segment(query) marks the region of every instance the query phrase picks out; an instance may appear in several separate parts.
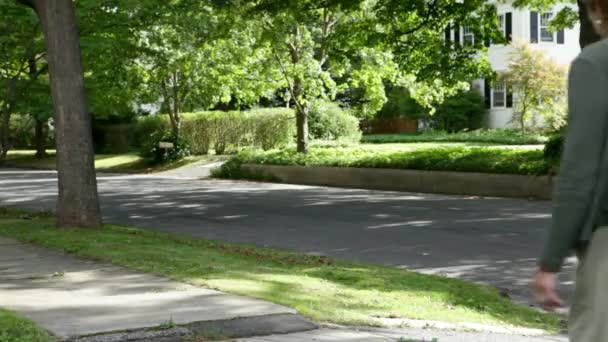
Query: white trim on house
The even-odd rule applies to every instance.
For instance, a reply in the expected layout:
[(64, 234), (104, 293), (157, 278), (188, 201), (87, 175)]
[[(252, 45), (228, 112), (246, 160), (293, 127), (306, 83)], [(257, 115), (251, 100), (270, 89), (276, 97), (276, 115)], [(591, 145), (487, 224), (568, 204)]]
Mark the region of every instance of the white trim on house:
[(507, 88), (504, 81), (501, 82), (499, 81), (494, 83), (493, 87), (491, 89), (491, 108), (500, 108), (502, 109), (507, 108)]
[[(507, 13), (511, 13), (511, 35), (512, 41), (522, 41), (530, 43), (531, 47), (543, 50), (558, 63), (564, 65), (569, 65), (580, 52), (579, 41), (579, 29), (578, 25), (571, 29), (566, 29), (561, 33), (551, 32), (551, 41), (541, 39), (543, 35), (548, 37), (548, 33), (543, 33), (546, 27), (546, 21), (543, 21), (543, 14), (549, 14), (553, 16), (566, 6), (572, 5), (562, 4), (556, 6), (548, 12), (534, 14), (532, 10), (514, 8), (511, 0), (496, 3), (502, 31), (506, 37), (507, 27)], [(490, 105), (486, 117), (485, 123), (487, 128), (513, 128), (513, 108), (508, 108), (505, 91), (505, 106), (496, 106), (494, 91), (490, 88), (490, 94), (485, 94), (488, 90), (484, 80), (478, 80), (474, 82), (486, 97), (486, 103)], [(513, 51), (513, 47), (502, 44), (491, 44), (488, 50), (488, 57), (493, 70), (500, 73), (508, 69), (508, 62), (509, 54)], [(517, 102), (517, 93), (513, 95), (513, 101)], [(534, 25), (533, 19), (536, 15), (538, 22)], [(534, 35), (538, 41), (533, 42)], [(536, 35), (533, 29), (536, 25)]]

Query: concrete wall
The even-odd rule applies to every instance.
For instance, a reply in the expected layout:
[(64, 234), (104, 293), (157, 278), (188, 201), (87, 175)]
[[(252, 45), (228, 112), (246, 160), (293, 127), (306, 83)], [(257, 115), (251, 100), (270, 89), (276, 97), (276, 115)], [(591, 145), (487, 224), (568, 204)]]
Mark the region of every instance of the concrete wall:
[(278, 179), (284, 183), (328, 186), (382, 190), (481, 196), (496, 197), (534, 198), (547, 200), (551, 198), (553, 186), (553, 179), (548, 176), (532, 176), (429, 171), (388, 169), (321, 167), (289, 166), (255, 165), (250, 164), (241, 166), (247, 171)]

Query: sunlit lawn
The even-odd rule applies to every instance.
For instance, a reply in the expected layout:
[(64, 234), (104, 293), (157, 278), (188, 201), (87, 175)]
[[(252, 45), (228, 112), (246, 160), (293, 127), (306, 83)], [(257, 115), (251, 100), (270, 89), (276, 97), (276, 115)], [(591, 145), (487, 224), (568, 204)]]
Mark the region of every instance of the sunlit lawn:
[(494, 325), (538, 328), (554, 332), (560, 328), (561, 317), (542, 313), (530, 308), (518, 305), (503, 297), (493, 288), (437, 276), (425, 275), (394, 268), (336, 261), (323, 257), (262, 248), (183, 237), (123, 227), (108, 226), (103, 230), (55, 229), (52, 218), (24, 217), (22, 213), (0, 209), (0, 235), (65, 251), (79, 257), (87, 257), (169, 277), (201, 286), (262, 299), (297, 309), (303, 315), (317, 321), (347, 324), (380, 325), (378, 318), (396, 318), (458, 322), (473, 322)]
[(0, 309), (0, 341), (5, 342), (50, 342), (57, 341), (45, 331), (38, 327), (31, 321), (16, 315), (12, 312)]
[[(152, 165), (136, 153), (126, 153), (124, 154), (99, 154), (95, 156), (95, 166), (98, 171), (113, 172), (156, 172), (175, 168), (198, 162), (212, 162), (224, 159), (222, 156), (191, 156), (179, 161), (161, 165)], [(6, 164), (12, 167), (40, 169), (56, 169), (55, 151), (48, 151), (49, 156), (44, 158), (35, 158), (35, 151), (29, 150), (17, 150), (9, 152)]]
[(379, 151), (412, 151), (421, 149), (425, 149), (447, 147), (496, 147), (508, 149), (522, 148), (529, 149), (543, 149), (545, 145), (504, 145), (489, 143), (389, 143), (383, 144), (363, 143), (355, 146), (361, 148)]

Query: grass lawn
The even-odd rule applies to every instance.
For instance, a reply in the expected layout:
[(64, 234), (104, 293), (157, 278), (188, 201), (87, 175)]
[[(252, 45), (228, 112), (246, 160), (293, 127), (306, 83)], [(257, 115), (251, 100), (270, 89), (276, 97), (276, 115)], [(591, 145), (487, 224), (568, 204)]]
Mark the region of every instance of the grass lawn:
[(437, 131), (430, 131), (417, 134), (374, 134), (364, 135), (361, 140), (362, 143), (373, 143), (377, 144), (396, 143), (446, 142), (461, 143), (482, 143), (508, 145), (529, 145), (544, 144), (549, 139), (545, 135), (537, 133), (523, 133), (513, 130), (492, 130), (483, 129), (479, 130), (465, 132), (451, 133)]
[(0, 208), (0, 235), (68, 252), (76, 256), (89, 258), (163, 275), (200, 286), (262, 299), (297, 309), (301, 314), (316, 321), (346, 324), (379, 325), (377, 318), (400, 318), (457, 322), (471, 322), (495, 325), (537, 328), (555, 332), (561, 328), (562, 316), (542, 313), (527, 307), (518, 305), (503, 297), (493, 288), (438, 276), (426, 275), (394, 268), (336, 261), (329, 258), (236, 244), (184, 237), (118, 226), (106, 226), (104, 230), (56, 229), (52, 217), (31, 215), (18, 211)]
[[(143, 173), (165, 171), (198, 162), (212, 162), (224, 159), (224, 156), (190, 156), (179, 161), (160, 165), (152, 165), (136, 153), (126, 153), (124, 154), (99, 154), (95, 156), (95, 164), (96, 170), (106, 172)], [(56, 163), (54, 151), (50, 151), (48, 157), (38, 159), (34, 157), (35, 151), (27, 150), (19, 150), (15, 151), (10, 151), (5, 164), (13, 167), (39, 169), (56, 169)]]
[(57, 340), (43, 330), (38, 327), (31, 321), (13, 314), (12, 312), (0, 309), (0, 341), (5, 342), (50, 342)]
[(359, 146), (355, 145), (350, 147), (357, 147), (368, 150), (381, 151), (412, 151), (428, 149), (443, 148), (454, 148), (458, 147), (465, 148), (488, 147), (507, 149), (517, 149), (540, 150), (544, 149), (544, 145), (507, 145), (491, 143), (461, 142), (414, 142), (410, 143), (384, 143), (380, 144), (376, 143), (361, 143)]

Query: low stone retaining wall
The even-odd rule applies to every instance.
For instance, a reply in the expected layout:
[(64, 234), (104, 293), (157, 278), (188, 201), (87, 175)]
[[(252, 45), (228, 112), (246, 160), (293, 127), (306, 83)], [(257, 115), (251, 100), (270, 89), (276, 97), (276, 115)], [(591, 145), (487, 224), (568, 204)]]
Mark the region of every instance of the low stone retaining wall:
[(499, 197), (531, 198), (546, 200), (551, 199), (554, 179), (549, 176), (534, 176), (476, 173), (434, 171), (364, 168), (329, 167), (285, 166), (247, 164), (242, 166), (246, 171), (277, 179), (284, 183), (341, 187), (412, 192)]

